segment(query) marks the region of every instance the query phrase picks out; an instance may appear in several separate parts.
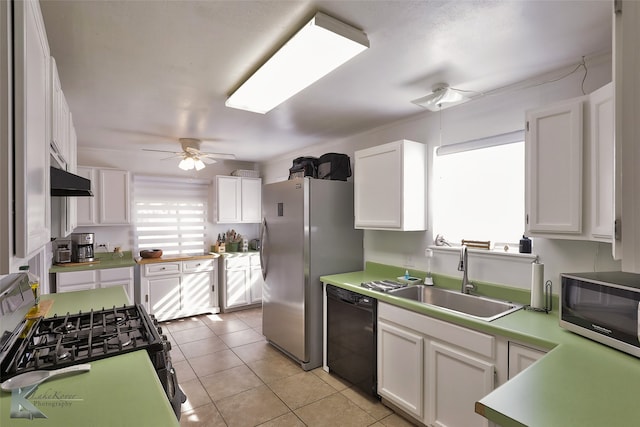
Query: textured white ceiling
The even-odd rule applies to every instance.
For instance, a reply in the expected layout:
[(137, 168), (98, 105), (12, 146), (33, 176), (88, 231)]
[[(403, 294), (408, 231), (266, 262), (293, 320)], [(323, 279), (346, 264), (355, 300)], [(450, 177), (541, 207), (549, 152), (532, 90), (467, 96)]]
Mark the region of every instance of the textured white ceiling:
[[(57, 61), (61, 83), (73, 115), (80, 146), (132, 150), (145, 148), (179, 150), (178, 137), (195, 137), (214, 141), (203, 144), (202, 150), (233, 153), (241, 160), (261, 161), (304, 146), (350, 135), (425, 111), (410, 101), (430, 93), (432, 86), (443, 81), (454, 87), (483, 92), (579, 62), (579, 58), (611, 51), (611, 0), (450, 1), (282, 1), (274, 0), (252, 1), (158, 1), (40, 0), (51, 50)], [(267, 114), (261, 115), (224, 107), (225, 98), (256, 67), (318, 9), (362, 29), (368, 36), (371, 48)]]

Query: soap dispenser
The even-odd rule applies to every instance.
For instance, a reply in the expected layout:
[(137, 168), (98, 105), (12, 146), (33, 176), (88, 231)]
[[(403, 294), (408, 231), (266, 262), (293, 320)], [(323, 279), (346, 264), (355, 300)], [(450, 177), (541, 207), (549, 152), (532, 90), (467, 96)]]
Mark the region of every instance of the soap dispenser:
[(433, 253), (432, 249), (426, 249), (425, 251), (425, 255), (427, 259), (427, 271), (426, 276), (424, 280), (424, 284), (429, 286), (433, 286), (434, 284), (431, 272), (431, 261), (433, 257)]

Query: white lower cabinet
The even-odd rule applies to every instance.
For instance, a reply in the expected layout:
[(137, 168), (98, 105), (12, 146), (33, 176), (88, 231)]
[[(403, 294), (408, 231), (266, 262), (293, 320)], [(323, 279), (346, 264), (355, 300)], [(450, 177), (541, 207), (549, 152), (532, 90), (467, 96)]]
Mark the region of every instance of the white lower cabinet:
[(488, 420), (475, 413), (475, 403), (494, 389), (495, 382), (497, 353), (496, 337), (435, 319), (379, 301), (378, 308), (378, 392), (382, 398), (428, 426), (455, 427), (489, 426)]
[(509, 342), (508, 371), (508, 378), (511, 379), (534, 363), (547, 353), (544, 351), (513, 342)]
[(228, 311), (234, 309), (249, 307), (261, 303), (262, 299), (262, 290), (264, 282), (261, 269), (259, 254), (255, 253), (232, 253), (223, 255), (223, 265), (220, 271), (220, 279), (222, 291), (222, 297), (221, 302), (223, 311)]
[(216, 259), (196, 259), (190, 260), (144, 264), (140, 265), (140, 281), (142, 302), (148, 312), (161, 321), (205, 313), (219, 313)]
[(424, 358), (424, 340), (422, 336), (413, 332), (386, 322), (378, 320), (378, 393), (391, 401), (402, 409), (419, 419), (423, 419), (423, 404), (424, 378), (423, 374)]
[(133, 267), (123, 267), (119, 268), (103, 269), (56, 273), (56, 293), (103, 288), (115, 286), (123, 286), (127, 295), (130, 305), (134, 300), (134, 276)]
[(475, 403), (494, 389), (494, 364), (473, 356), (464, 350), (448, 346), (435, 341), (430, 343), (428, 352), (429, 368), (427, 386), (428, 415), (427, 422), (433, 426), (442, 427), (486, 426), (489, 422), (474, 412)]

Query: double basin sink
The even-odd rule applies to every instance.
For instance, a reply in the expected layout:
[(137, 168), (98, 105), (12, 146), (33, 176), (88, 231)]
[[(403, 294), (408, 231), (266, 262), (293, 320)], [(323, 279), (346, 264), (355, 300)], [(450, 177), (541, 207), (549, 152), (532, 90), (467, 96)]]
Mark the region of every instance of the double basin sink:
[(462, 292), (422, 285), (411, 285), (409, 286), (388, 291), (387, 294), (393, 296), (407, 299), (449, 310), (486, 321), (491, 321), (518, 310), (524, 306), (515, 303), (492, 299), (484, 297), (462, 293)]

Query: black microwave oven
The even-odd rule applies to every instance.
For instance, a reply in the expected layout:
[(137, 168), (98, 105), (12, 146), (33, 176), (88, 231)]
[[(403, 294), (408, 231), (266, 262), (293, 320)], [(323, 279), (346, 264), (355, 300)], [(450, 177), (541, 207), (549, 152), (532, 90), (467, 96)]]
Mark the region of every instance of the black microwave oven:
[(631, 273), (619, 272), (593, 272), (591, 273), (566, 273), (561, 276), (560, 326), (566, 329), (601, 343), (633, 355), (640, 358), (640, 275)]

